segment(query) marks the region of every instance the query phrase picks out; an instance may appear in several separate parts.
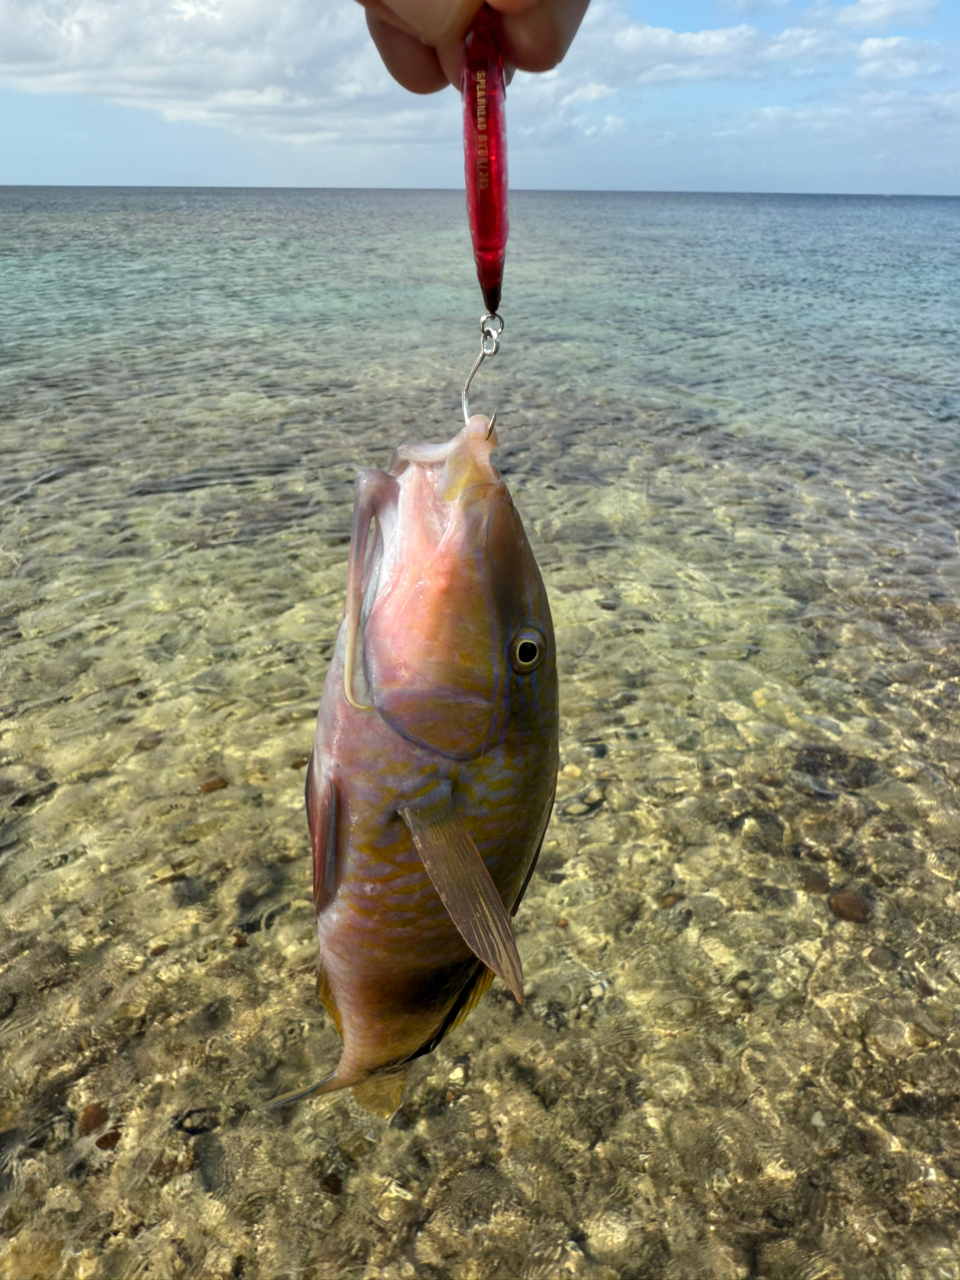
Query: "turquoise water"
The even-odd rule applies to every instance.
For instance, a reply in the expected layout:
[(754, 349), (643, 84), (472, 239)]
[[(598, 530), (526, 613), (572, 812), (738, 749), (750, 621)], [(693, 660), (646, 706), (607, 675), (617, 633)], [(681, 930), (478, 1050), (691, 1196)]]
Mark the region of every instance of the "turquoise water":
[(326, 1072), (339, 1040), (312, 994), (315, 950), (302, 787), (317, 701), (342, 606), (353, 475), (407, 438), (445, 439), (458, 428), (460, 386), (478, 348), (480, 303), (459, 193), (0, 189), (0, 1179), (3, 1264), (11, 1276), (507, 1278), (958, 1277), (960, 886), (960, 556), (960, 200), (515, 193), (499, 354), (476, 375), (474, 409), (498, 412), (499, 455), (551, 593), (561, 664), (561, 771), (556, 813), (516, 927), (530, 995), (521, 1014), (497, 991), (413, 1073), (403, 1110), (387, 1125), (342, 1096), (265, 1116), (255, 1104)]

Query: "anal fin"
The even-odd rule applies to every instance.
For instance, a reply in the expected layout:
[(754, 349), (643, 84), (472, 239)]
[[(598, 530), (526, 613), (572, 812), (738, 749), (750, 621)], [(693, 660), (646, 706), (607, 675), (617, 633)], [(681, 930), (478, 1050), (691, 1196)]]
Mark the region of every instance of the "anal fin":
[(400, 810), (426, 870), (455, 926), (471, 951), (507, 985), (519, 1003), (523, 1003), (523, 975), (510, 918), (476, 846), (450, 800), (445, 800), (435, 805)]

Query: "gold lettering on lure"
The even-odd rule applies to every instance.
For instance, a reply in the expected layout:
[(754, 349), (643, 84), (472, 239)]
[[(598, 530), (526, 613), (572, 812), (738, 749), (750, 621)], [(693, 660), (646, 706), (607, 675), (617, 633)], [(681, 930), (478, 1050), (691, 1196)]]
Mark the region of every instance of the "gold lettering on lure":
[(476, 78), (477, 103), (476, 114), (476, 122), (478, 134), (477, 143), (477, 178), (479, 190), (483, 191), (488, 189), (490, 184), (489, 161), (489, 146), (487, 132), (487, 107), (486, 74), (485, 70), (478, 70)]

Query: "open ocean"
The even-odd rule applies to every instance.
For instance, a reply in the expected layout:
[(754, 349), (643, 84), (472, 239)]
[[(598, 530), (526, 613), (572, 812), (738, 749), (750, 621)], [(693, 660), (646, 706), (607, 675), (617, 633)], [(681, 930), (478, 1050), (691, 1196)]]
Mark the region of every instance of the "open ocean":
[(461, 426), (459, 391), (479, 346), (479, 299), (461, 192), (11, 188), (0, 188), (0, 1275), (17, 1280), (180, 1280), (959, 1280), (960, 1233), (960, 199), (513, 192), (500, 351), (475, 377), (473, 410), (498, 413), (498, 454), (543, 571), (557, 626), (561, 688), (561, 771), (555, 814), (516, 925), (530, 996), (521, 1011), (500, 987), (413, 1072), (401, 1112), (382, 1122), (341, 1094), (266, 1114), (259, 1102), (326, 1074), (340, 1041), (314, 995), (315, 936), (303, 784), (318, 698), (342, 610), (354, 475), (408, 438), (447, 439)]

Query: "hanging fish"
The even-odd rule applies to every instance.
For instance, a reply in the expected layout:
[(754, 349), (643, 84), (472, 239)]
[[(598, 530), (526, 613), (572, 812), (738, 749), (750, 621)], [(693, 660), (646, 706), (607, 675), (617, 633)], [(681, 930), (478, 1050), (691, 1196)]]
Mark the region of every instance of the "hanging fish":
[(272, 1105), (352, 1086), (359, 1101), (385, 1114), (399, 1106), (409, 1062), (432, 1049), (475, 1006), (497, 974), (522, 1004), (523, 977), (510, 917), (515, 914), (532, 873), (552, 808), (558, 764), (558, 692), (553, 627), (542, 579), (506, 485), (489, 459), (498, 439), (491, 422), (478, 414), (446, 445), (403, 444), (388, 471), (365, 470), (357, 477), (345, 614), (325, 684), (306, 784), (319, 948), (318, 994), (344, 1039), (337, 1069), (316, 1085), (276, 1099)]

